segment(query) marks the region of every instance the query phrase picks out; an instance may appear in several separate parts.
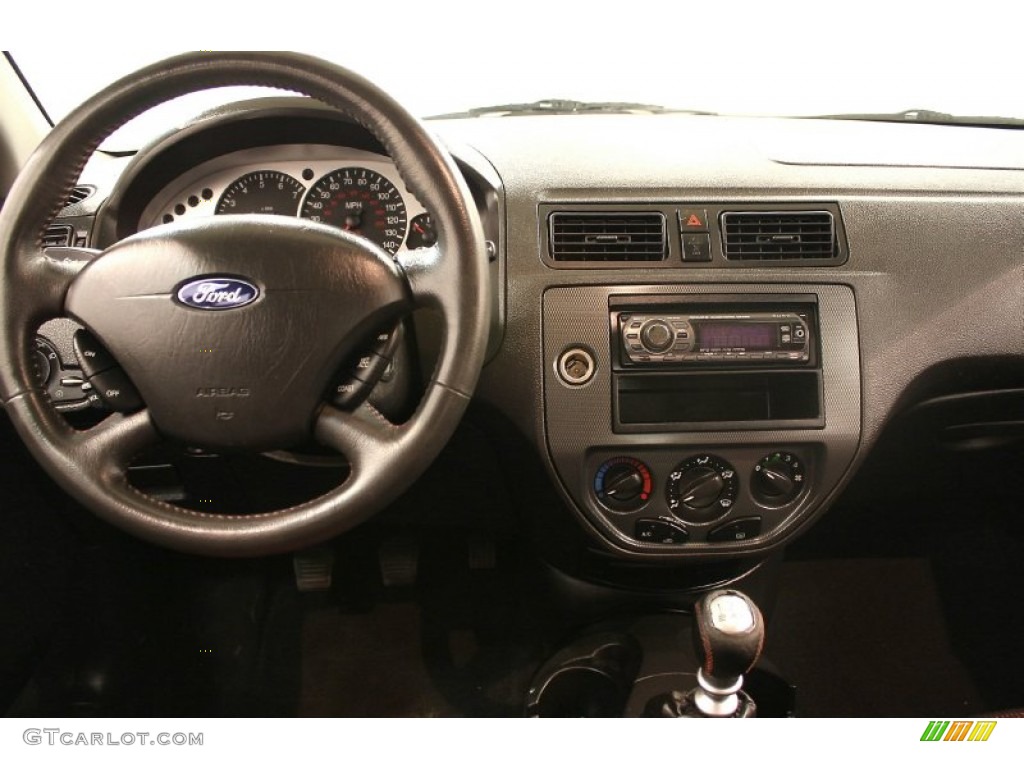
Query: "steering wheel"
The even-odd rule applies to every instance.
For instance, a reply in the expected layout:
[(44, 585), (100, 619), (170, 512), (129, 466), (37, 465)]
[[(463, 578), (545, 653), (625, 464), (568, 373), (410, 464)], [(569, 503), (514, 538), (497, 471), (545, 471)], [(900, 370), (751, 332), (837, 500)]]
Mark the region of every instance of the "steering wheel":
[[(0, 214), (0, 394), (14, 426), (37, 460), (67, 492), (107, 521), (143, 539), (181, 551), (226, 556), (248, 556), (298, 549), (337, 535), (379, 511), (421, 474), (451, 436), (473, 392), (485, 355), (490, 305), (486, 253), (477, 208), (451, 157), (400, 104), (360, 76), (311, 56), (277, 53), (190, 53), (160, 62), (121, 79), (84, 103), (51, 131), (22, 170)], [(217, 217), (198, 224), (168, 224), (127, 238), (102, 251), (42, 248), (42, 234), (61, 207), (90, 155), (114, 130), (154, 105), (198, 90), (233, 85), (269, 86), (302, 93), (346, 113), (375, 135), (389, 153), (408, 188), (432, 214), (440, 232), (437, 246), (392, 258), (376, 245), (337, 229), (300, 219), (252, 215)], [(213, 449), (263, 451), (286, 447), (310, 436), (345, 455), (351, 467), (345, 482), (327, 494), (296, 506), (253, 515), (216, 514), (184, 509), (146, 495), (127, 481), (127, 468), (136, 454), (162, 439)], [(438, 363), (412, 418), (395, 426), (366, 404), (348, 411), (325, 402), (341, 363), (417, 307), (432, 307), (443, 317), (444, 337)], [(34, 375), (30, 344), (43, 321), (69, 316), (88, 330), (86, 358), (133, 383), (141, 399), (133, 413), (114, 413), (92, 428), (75, 431), (52, 407)]]

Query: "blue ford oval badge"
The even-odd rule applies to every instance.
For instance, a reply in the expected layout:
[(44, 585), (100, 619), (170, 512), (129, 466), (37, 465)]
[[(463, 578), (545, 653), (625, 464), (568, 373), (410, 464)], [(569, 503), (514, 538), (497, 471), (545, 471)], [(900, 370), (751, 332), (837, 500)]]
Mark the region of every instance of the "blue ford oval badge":
[(191, 280), (180, 286), (175, 295), (179, 302), (193, 308), (204, 310), (226, 310), (240, 308), (253, 302), (259, 297), (259, 289), (254, 285), (238, 278), (214, 276), (208, 276)]

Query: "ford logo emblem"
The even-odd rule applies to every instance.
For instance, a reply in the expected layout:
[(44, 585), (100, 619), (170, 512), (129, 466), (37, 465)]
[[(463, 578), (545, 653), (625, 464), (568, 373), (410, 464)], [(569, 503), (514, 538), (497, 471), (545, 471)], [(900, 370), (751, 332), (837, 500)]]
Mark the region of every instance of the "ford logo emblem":
[(176, 292), (176, 297), (179, 302), (190, 307), (203, 310), (226, 310), (239, 308), (252, 303), (258, 298), (260, 292), (256, 286), (242, 279), (217, 276), (207, 276), (190, 280), (179, 287)]

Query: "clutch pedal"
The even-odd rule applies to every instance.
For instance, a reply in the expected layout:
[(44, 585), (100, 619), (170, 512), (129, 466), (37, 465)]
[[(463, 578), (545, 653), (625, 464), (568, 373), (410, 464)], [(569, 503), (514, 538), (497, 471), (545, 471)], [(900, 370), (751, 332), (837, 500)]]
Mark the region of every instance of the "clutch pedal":
[(307, 551), (293, 556), (293, 566), (297, 591), (303, 592), (325, 591), (330, 589), (332, 582), (334, 559), (334, 554), (332, 550), (323, 548)]

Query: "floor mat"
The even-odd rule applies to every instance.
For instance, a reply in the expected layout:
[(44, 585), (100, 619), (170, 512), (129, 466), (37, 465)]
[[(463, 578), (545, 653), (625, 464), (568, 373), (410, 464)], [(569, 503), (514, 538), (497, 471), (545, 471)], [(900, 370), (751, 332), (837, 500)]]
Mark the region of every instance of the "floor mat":
[(294, 675), (299, 684), (293, 713), (302, 716), (335, 717), (520, 716), (530, 679), (545, 654), (544, 594), (531, 582), (536, 568), (526, 567), (515, 545), (499, 545), (496, 567), (479, 569), (468, 568), (465, 540), (451, 534), (441, 540), (422, 539), (419, 575), (416, 586), (384, 587), (376, 577), (376, 560), (358, 564), (347, 558), (350, 573), (340, 576), (331, 594), (296, 595), (290, 586), (279, 591), (280, 617), (269, 629), (270, 647), (295, 642), (296, 654), (271, 650), (282, 680)]
[(929, 560), (921, 558), (801, 560), (784, 564), (778, 602), (768, 630), (767, 654), (797, 688), (797, 716), (881, 716), (904, 717), (955, 716), (984, 712), (986, 704), (952, 646), (941, 597)]
[(303, 620), (301, 693), (299, 715), (318, 717), (406, 716), (415, 717), (452, 716), (460, 714), (438, 689), (432, 680), (421, 652), (421, 619), (419, 607), (412, 603), (381, 604), (364, 615), (341, 614), (336, 608), (327, 607), (308, 613)]

